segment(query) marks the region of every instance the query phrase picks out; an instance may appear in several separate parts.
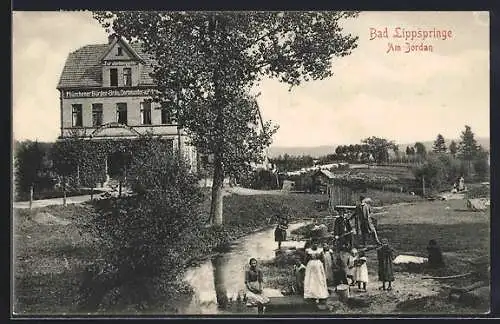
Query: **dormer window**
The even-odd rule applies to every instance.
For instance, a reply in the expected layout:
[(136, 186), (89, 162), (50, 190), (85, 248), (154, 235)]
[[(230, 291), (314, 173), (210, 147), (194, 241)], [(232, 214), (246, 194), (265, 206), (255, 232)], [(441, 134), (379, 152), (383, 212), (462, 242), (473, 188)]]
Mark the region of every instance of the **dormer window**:
[(124, 68), (123, 71), (123, 80), (124, 86), (132, 86), (132, 72), (131, 68)]
[(123, 51), (121, 47), (117, 47), (117, 56), (123, 56)]

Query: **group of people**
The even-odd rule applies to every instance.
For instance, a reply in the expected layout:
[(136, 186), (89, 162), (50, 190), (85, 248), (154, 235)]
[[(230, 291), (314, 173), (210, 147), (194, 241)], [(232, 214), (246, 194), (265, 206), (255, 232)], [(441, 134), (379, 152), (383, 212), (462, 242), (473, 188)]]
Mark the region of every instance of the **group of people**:
[[(359, 291), (366, 292), (369, 280), (367, 259), (364, 251), (359, 251), (355, 248), (349, 249), (346, 244), (339, 250), (333, 251), (328, 244), (324, 244), (320, 250), (317, 241), (313, 241), (310, 246), (305, 249), (305, 260), (299, 259), (294, 267), (296, 282), (296, 289), (299, 293), (303, 293), (305, 299), (312, 299), (318, 302), (324, 301), (330, 294), (328, 290), (329, 285), (336, 288), (341, 285), (357, 286)], [(394, 251), (389, 245), (388, 241), (385, 238), (377, 249), (378, 269), (378, 275), (379, 279), (382, 283), (381, 290), (391, 290), (394, 277), (392, 262), (395, 256)]]
[[(361, 244), (365, 246), (369, 238), (373, 237), (377, 244), (381, 245), (376, 228), (373, 222), (372, 214), (371, 199), (360, 195), (360, 202), (356, 207), (354, 212), (350, 215), (345, 212), (341, 214), (341, 216), (336, 219), (334, 225), (334, 233), (338, 250), (343, 246), (347, 245), (351, 250), (354, 245), (354, 234), (361, 238)], [(354, 227), (350, 224), (353, 219), (354, 221)]]
[[(395, 257), (393, 249), (389, 245), (387, 239), (379, 240), (377, 232), (371, 217), (372, 210), (369, 198), (360, 197), (360, 202), (356, 207), (354, 213), (350, 215), (345, 213), (335, 220), (333, 232), (334, 240), (332, 246), (325, 242), (322, 247), (319, 239), (313, 239), (305, 244), (303, 257), (298, 257), (294, 266), (295, 281), (295, 289), (297, 293), (302, 294), (305, 299), (312, 300), (320, 303), (325, 301), (331, 295), (327, 287), (331, 286), (336, 288), (340, 285), (357, 286), (358, 290), (366, 293), (369, 280), (367, 259), (363, 250), (358, 251), (354, 246), (354, 235), (357, 234), (361, 239), (361, 244), (365, 246), (369, 238), (373, 237), (377, 243), (378, 277), (382, 283), (381, 290), (391, 290), (394, 277), (392, 262)], [(249, 262), (250, 266), (245, 275), (245, 280), (247, 304), (257, 306), (260, 314), (269, 300), (263, 293), (263, 278), (262, 273), (257, 267), (257, 260), (253, 257)], [(274, 233), (274, 237), (280, 250), (281, 242), (285, 241), (288, 227), (288, 218), (279, 216), (277, 226)], [(354, 229), (351, 224), (351, 220), (354, 220)]]

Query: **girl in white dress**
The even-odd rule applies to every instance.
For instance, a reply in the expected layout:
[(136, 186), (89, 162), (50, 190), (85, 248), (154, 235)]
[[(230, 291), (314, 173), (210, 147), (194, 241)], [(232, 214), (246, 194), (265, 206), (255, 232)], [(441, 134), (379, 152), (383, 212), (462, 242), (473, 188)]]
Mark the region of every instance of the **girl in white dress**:
[(325, 243), (323, 246), (323, 254), (324, 264), (325, 274), (327, 282), (327, 284), (333, 284), (333, 251), (329, 248), (328, 244)]
[(311, 248), (306, 249), (306, 258), (307, 262), (305, 274), (304, 285), (304, 297), (305, 299), (326, 300), (329, 296), (323, 262), (324, 258), (323, 251), (320, 249), (318, 249), (317, 243), (313, 243)]
[(355, 262), (355, 273), (354, 271), (355, 276), (354, 278), (357, 283), (358, 287), (358, 289), (362, 289), (366, 292), (367, 291), (366, 286), (369, 280), (368, 275), (368, 271), (367, 267), (366, 258), (363, 252), (360, 252), (359, 257)]

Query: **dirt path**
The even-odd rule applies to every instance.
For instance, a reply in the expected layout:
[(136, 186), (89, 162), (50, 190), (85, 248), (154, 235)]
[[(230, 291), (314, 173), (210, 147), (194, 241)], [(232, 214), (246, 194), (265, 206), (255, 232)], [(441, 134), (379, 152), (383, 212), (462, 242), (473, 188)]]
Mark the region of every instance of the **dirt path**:
[[(223, 195), (226, 196), (234, 194), (241, 195), (276, 195), (285, 194), (287, 193), (280, 190), (257, 190), (240, 187), (225, 187)], [(53, 198), (51, 199), (35, 200), (32, 204), (32, 208), (40, 208), (53, 205), (63, 205), (63, 198)], [(66, 197), (66, 204), (80, 204), (90, 200), (90, 195), (83, 195), (79, 196)], [(14, 202), (12, 207), (23, 209), (29, 208), (29, 201), (22, 201), (18, 202)], [(95, 197), (99, 196), (96, 193)]]

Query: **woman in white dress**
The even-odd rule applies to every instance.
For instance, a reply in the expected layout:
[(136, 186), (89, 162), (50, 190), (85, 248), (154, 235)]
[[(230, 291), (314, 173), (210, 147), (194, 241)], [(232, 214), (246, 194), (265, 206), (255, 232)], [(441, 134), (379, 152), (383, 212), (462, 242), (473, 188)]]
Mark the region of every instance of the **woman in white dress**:
[(304, 285), (304, 299), (313, 299), (317, 301), (322, 300), (326, 300), (329, 296), (323, 262), (324, 258), (323, 250), (318, 249), (317, 243), (314, 242), (310, 248), (306, 249), (306, 258), (307, 262), (305, 274)]

